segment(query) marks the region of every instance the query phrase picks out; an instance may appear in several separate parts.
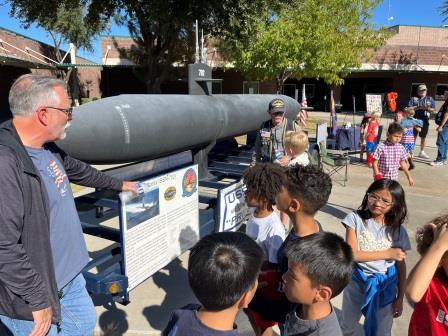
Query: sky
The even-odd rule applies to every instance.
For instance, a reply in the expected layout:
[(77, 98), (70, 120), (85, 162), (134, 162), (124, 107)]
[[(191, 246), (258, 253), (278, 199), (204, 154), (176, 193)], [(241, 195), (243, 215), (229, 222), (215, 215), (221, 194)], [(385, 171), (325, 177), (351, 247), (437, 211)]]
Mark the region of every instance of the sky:
[[(372, 21), (377, 27), (384, 26), (392, 26), (400, 24), (405, 25), (441, 26), (448, 23), (448, 21), (444, 22), (439, 9), (439, 8), (445, 0), (385, 0), (374, 10)], [(51, 45), (52, 41), (45, 31), (35, 26), (26, 29), (22, 28), (19, 21), (9, 16), (9, 6), (4, 4), (4, 0), (0, 0), (0, 27), (8, 29), (37, 40), (47, 43)], [(98, 37), (93, 43), (95, 51), (91, 54), (82, 50), (78, 50), (78, 55), (97, 63), (101, 63), (101, 52), (100, 39)], [(129, 35), (127, 29), (123, 27), (112, 26), (110, 32), (104, 33), (104, 35), (118, 35), (125, 36)], [(69, 46), (62, 46), (63, 49), (67, 50)]]

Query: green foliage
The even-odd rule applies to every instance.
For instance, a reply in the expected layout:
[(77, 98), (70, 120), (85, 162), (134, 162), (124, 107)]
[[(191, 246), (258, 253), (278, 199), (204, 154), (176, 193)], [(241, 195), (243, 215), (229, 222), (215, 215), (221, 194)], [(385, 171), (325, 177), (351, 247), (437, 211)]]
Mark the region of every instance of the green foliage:
[(348, 74), (352, 68), (360, 67), (361, 61), (368, 58), (370, 53), (380, 47), (385, 41), (387, 34), (384, 30), (375, 30), (368, 22), (373, 8), (378, 4), (378, 0), (329, 0), (325, 1), (315, 0), (302, 0), (283, 7), (279, 12), (260, 19), (257, 24), (255, 33), (244, 46), (234, 46), (239, 52), (231, 54), (235, 60), (235, 66), (251, 79), (261, 80), (276, 79), (279, 87), (288, 78), (321, 78), (330, 84), (341, 84), (344, 76)]
[(99, 17), (95, 24), (91, 21), (87, 22), (87, 14), (84, 2), (68, 1), (45, 1), (37, 0), (33, 1), (19, 0), (7, 0), (11, 6), (11, 10), (10, 15), (18, 18), (23, 23), (24, 27), (28, 27), (34, 23), (48, 31), (53, 39), (56, 48), (59, 49), (61, 42), (72, 43), (78, 48), (82, 48), (93, 52), (92, 38), (108, 28), (108, 20), (103, 17)]
[(137, 46), (129, 50), (121, 49), (121, 55), (143, 66), (137, 75), (146, 83), (148, 92), (155, 93), (160, 92), (160, 86), (172, 72), (172, 64), (184, 65), (194, 61), (195, 48), (194, 37), (194, 23), (196, 18), (204, 32), (210, 39), (215, 38), (223, 41), (232, 40), (244, 40), (248, 35), (249, 27), (254, 27), (260, 15), (267, 7), (271, 6), (270, 0), (260, 0), (255, 2), (248, 0), (195, 0), (191, 1), (159, 0), (130, 0), (122, 1), (121, 5), (117, 5), (120, 1), (112, 5), (120, 9), (118, 22), (127, 26)]

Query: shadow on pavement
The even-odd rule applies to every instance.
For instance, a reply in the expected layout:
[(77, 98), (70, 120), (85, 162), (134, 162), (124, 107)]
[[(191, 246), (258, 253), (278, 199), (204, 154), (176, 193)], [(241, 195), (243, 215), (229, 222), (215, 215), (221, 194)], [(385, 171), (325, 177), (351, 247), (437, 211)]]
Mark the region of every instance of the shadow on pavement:
[[(342, 220), (342, 219), (346, 217), (347, 214), (353, 210), (353, 209), (337, 205), (330, 203), (325, 204), (320, 210), (321, 211)], [(343, 208), (348, 210), (349, 211), (344, 211), (339, 209), (339, 208)]]
[(103, 334), (103, 336), (121, 336), (125, 334), (129, 327), (129, 324), (127, 320), (127, 315), (125, 311), (118, 308), (115, 302), (111, 301), (110, 296), (106, 295), (96, 295), (92, 297), (93, 301), (96, 306), (102, 305), (107, 311), (103, 312), (99, 317), (98, 323)]
[(152, 328), (158, 330), (163, 330), (167, 324), (173, 310), (177, 309), (189, 303), (196, 302), (188, 284), (188, 279), (187, 270), (182, 265), (180, 259), (177, 258), (161, 270), (153, 275), (152, 278), (155, 284), (160, 288), (164, 290), (166, 294), (163, 301), (160, 305), (153, 305), (143, 309), (143, 313)]

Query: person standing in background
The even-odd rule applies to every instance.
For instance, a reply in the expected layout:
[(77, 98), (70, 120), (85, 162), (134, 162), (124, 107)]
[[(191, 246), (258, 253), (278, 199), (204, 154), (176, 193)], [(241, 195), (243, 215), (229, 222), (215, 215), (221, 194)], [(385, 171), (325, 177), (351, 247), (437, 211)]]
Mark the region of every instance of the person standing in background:
[(408, 103), (408, 107), (415, 109), (415, 118), (421, 120), (423, 123), (423, 125), (420, 132), (415, 131), (414, 135), (416, 139), (418, 134), (421, 140), (420, 145), (420, 152), (418, 156), (421, 158), (429, 159), (429, 156), (424, 152), (426, 145), (426, 138), (428, 133), (429, 127), (429, 122), (430, 114), (435, 112), (435, 102), (433, 98), (427, 95), (427, 88), (425, 84), (420, 84), (418, 87), (418, 97), (411, 97)]

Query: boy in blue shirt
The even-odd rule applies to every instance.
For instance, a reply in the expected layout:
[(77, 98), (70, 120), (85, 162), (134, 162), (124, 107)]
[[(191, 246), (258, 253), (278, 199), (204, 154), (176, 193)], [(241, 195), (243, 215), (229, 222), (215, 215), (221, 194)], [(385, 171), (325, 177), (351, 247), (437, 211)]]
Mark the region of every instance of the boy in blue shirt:
[(257, 279), (264, 258), (262, 249), (249, 237), (243, 233), (233, 232), (222, 232), (209, 235), (200, 240), (192, 249), (189, 257), (188, 274), (189, 284), (200, 304), (191, 304), (173, 312), (167, 326), (162, 333), (163, 336), (234, 336), (238, 335), (234, 321), (240, 309), (247, 308), (257, 288), (258, 283)]

